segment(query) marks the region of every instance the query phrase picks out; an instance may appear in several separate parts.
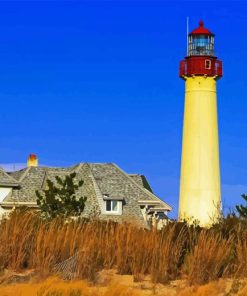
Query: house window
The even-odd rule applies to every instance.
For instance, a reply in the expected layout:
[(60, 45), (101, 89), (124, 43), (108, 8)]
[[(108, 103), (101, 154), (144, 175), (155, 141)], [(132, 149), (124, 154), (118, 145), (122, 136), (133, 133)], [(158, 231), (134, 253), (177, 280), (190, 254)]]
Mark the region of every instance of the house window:
[(211, 69), (211, 60), (205, 60), (205, 69)]
[(118, 212), (119, 210), (119, 208), (118, 201), (114, 200), (106, 200), (106, 212)]

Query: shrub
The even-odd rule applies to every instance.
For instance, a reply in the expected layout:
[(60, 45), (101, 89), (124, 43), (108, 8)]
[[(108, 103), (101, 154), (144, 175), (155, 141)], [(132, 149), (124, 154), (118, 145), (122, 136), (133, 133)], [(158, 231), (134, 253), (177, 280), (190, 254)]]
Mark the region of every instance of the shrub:
[(37, 203), (43, 215), (48, 218), (55, 218), (61, 216), (63, 217), (80, 216), (84, 209), (87, 198), (83, 196), (77, 196), (77, 192), (79, 188), (83, 186), (83, 182), (81, 179), (76, 185), (75, 181), (76, 173), (72, 173), (68, 175), (63, 179), (58, 176), (55, 177), (57, 184), (54, 184), (51, 180), (47, 179), (47, 188), (40, 192), (36, 189)]

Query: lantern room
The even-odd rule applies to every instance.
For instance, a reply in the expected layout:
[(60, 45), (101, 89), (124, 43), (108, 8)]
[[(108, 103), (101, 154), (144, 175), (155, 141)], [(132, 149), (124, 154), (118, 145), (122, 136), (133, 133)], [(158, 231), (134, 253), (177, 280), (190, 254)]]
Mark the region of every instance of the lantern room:
[(184, 60), (180, 62), (180, 71), (179, 76), (182, 78), (193, 76), (208, 76), (218, 78), (222, 77), (222, 62), (215, 57), (214, 52), (214, 34), (204, 27), (203, 21), (199, 21), (199, 27), (193, 30), (188, 36), (188, 51), (187, 55)]
[(214, 56), (214, 34), (213, 34), (208, 30), (204, 27), (203, 21), (199, 21), (199, 27), (191, 32), (188, 37), (188, 56)]

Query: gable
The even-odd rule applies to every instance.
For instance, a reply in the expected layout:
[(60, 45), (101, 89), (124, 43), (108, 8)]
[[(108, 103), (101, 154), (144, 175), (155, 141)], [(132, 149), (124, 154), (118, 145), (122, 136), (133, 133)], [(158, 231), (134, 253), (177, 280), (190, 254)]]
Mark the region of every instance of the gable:
[(0, 186), (7, 187), (15, 187), (19, 185), (17, 180), (16, 180), (10, 176), (1, 168), (0, 169)]
[(10, 187), (6, 187), (8, 188), (4, 187), (0, 187), (0, 202), (1, 202), (12, 193), (12, 188)]

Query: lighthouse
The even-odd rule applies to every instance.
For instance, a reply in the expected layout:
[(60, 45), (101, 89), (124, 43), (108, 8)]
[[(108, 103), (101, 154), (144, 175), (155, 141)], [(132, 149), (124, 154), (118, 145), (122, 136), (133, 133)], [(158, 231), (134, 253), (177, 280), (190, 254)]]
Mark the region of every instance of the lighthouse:
[(218, 134), (217, 103), (216, 81), (222, 77), (222, 62), (216, 58), (214, 51), (214, 34), (204, 27), (203, 21), (199, 21), (199, 26), (188, 35), (188, 49), (187, 56), (180, 63), (180, 70), (179, 75), (185, 82), (185, 93), (184, 116), (181, 166), (179, 208), (179, 220), (185, 220), (189, 222), (197, 221), (202, 226), (209, 226), (218, 220), (220, 214), (221, 208), (220, 172)]

